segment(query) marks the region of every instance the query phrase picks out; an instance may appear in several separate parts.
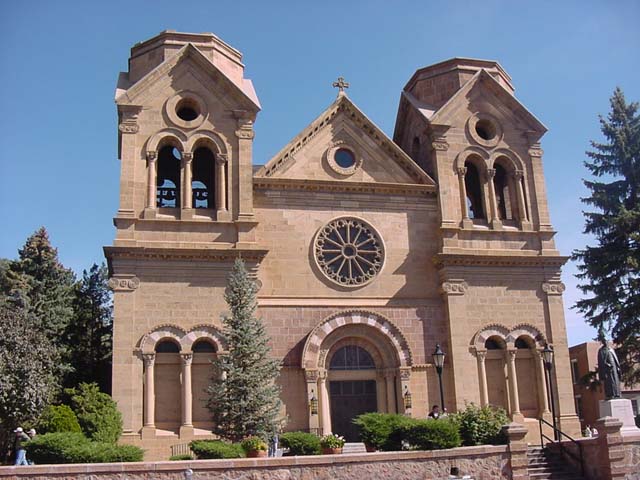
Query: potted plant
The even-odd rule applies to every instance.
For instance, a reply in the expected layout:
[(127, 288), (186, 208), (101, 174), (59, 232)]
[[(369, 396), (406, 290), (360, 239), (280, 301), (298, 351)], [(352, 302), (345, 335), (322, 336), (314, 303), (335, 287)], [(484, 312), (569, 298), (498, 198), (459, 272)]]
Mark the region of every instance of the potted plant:
[(333, 434), (329, 434), (324, 436), (320, 439), (320, 444), (323, 454), (341, 454), (345, 441), (344, 437)]
[(268, 445), (262, 438), (255, 436), (251, 436), (244, 439), (241, 443), (241, 445), (244, 450), (249, 458), (263, 457), (267, 456)]

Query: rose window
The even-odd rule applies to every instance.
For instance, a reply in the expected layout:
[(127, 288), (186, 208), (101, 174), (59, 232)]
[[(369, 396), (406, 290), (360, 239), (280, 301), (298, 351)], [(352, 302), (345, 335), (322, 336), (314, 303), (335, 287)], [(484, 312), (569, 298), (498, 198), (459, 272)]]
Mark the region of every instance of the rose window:
[(373, 227), (361, 220), (352, 218), (340, 218), (332, 221), (320, 230), (317, 235), (314, 243), (315, 257), (318, 266), (329, 279), (343, 286), (361, 286), (371, 281), (381, 269), (384, 261), (384, 247), (381, 239)]

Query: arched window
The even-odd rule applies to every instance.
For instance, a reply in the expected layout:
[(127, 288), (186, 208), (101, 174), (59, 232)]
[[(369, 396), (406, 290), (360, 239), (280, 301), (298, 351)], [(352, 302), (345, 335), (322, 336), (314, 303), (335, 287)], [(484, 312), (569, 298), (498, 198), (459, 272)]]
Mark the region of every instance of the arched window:
[(466, 171), (465, 178), (465, 185), (467, 197), (467, 210), (470, 219), (485, 219), (486, 217), (484, 210), (482, 197), (483, 193), (480, 177), (478, 170), (474, 163), (470, 162), (465, 162)]
[(515, 347), (518, 349), (528, 349), (533, 348), (534, 345), (532, 340), (530, 338), (523, 336), (521, 336), (516, 339), (515, 343)]
[(488, 350), (497, 350), (504, 349), (505, 347), (505, 343), (501, 338), (497, 337), (489, 337), (485, 342), (485, 348)]
[(330, 364), (330, 370), (357, 370), (374, 369), (375, 365), (371, 356), (366, 350), (358, 346), (348, 345), (341, 348), (332, 356)]
[(495, 164), (495, 174), (493, 179), (499, 218), (501, 220), (512, 220), (513, 218), (512, 198), (509, 178), (506, 170), (501, 164)]
[(206, 339), (198, 339), (193, 345), (191, 350), (195, 353), (215, 353), (216, 349), (215, 345)]
[(166, 145), (160, 149), (158, 156), (157, 179), (157, 208), (180, 208), (180, 170), (181, 154), (178, 149), (170, 145)]
[(172, 340), (166, 339), (157, 343), (155, 349), (156, 353), (180, 353), (180, 348), (178, 344)]
[(214, 193), (215, 179), (214, 175), (215, 167), (215, 160), (214, 155), (210, 149), (206, 147), (200, 147), (195, 150), (193, 157), (192, 178), (192, 202), (193, 208), (202, 208), (211, 209), (215, 208), (215, 200)]

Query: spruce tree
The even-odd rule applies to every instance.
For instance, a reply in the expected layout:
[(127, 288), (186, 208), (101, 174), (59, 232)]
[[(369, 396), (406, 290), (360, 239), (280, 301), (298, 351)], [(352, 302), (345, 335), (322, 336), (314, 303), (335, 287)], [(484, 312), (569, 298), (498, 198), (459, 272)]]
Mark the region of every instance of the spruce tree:
[(208, 390), (209, 397), (207, 405), (214, 421), (213, 433), (235, 442), (253, 434), (265, 439), (276, 431), (281, 403), (279, 397), (280, 389), (276, 382), (279, 372), (279, 363), (270, 357), (269, 338), (261, 321), (255, 316), (257, 287), (254, 281), (250, 279), (243, 261), (239, 259), (235, 261), (230, 277), (224, 299), (229, 306), (232, 315), (223, 317), (223, 332), (227, 345), (228, 353), (217, 357), (214, 363), (214, 375)]
[(595, 179), (583, 181), (591, 195), (581, 200), (594, 209), (585, 213), (585, 233), (594, 236), (597, 245), (574, 251), (573, 259), (578, 261), (580, 288), (587, 297), (577, 302), (576, 307), (593, 327), (609, 329), (620, 359), (623, 379), (628, 383), (640, 383), (640, 120), (637, 103), (627, 103), (622, 91), (617, 88), (610, 100), (611, 110), (606, 118), (600, 117), (601, 131), (607, 141), (603, 143), (591, 142), (594, 151), (588, 151), (585, 165)]
[(68, 345), (69, 358), (73, 370), (69, 375), (66, 382), (66, 386), (74, 386), (82, 382), (87, 383), (97, 383), (103, 392), (110, 392), (111, 351), (112, 347), (112, 296), (108, 284), (108, 272), (105, 264), (99, 265), (93, 264), (89, 271), (84, 270), (82, 278), (76, 285), (74, 291), (73, 307), (74, 313), (71, 321), (66, 330), (66, 341)]

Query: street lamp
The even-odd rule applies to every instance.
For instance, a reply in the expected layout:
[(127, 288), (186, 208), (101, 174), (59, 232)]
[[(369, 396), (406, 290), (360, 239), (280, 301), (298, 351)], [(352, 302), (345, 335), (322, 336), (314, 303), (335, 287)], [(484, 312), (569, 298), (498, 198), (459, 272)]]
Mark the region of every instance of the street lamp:
[(554, 434), (554, 440), (558, 440), (556, 421), (556, 416), (553, 386), (551, 379), (551, 372), (553, 364), (554, 351), (547, 343), (542, 351), (543, 361), (545, 369), (547, 383), (550, 396), (551, 407), (552, 415), (552, 419)]
[(444, 400), (442, 380), (442, 372), (444, 363), (445, 353), (441, 349), (440, 345), (436, 343), (436, 349), (432, 355), (434, 364), (439, 378), (439, 383), (441, 406), (443, 413), (445, 408), (444, 404)]
[(309, 404), (310, 410), (311, 415), (317, 415), (318, 413), (318, 401), (315, 395), (314, 390), (312, 390), (312, 396), (311, 396)]
[(410, 410), (412, 407), (412, 396), (408, 388), (408, 386), (405, 386), (405, 391), (403, 397), (405, 410)]

